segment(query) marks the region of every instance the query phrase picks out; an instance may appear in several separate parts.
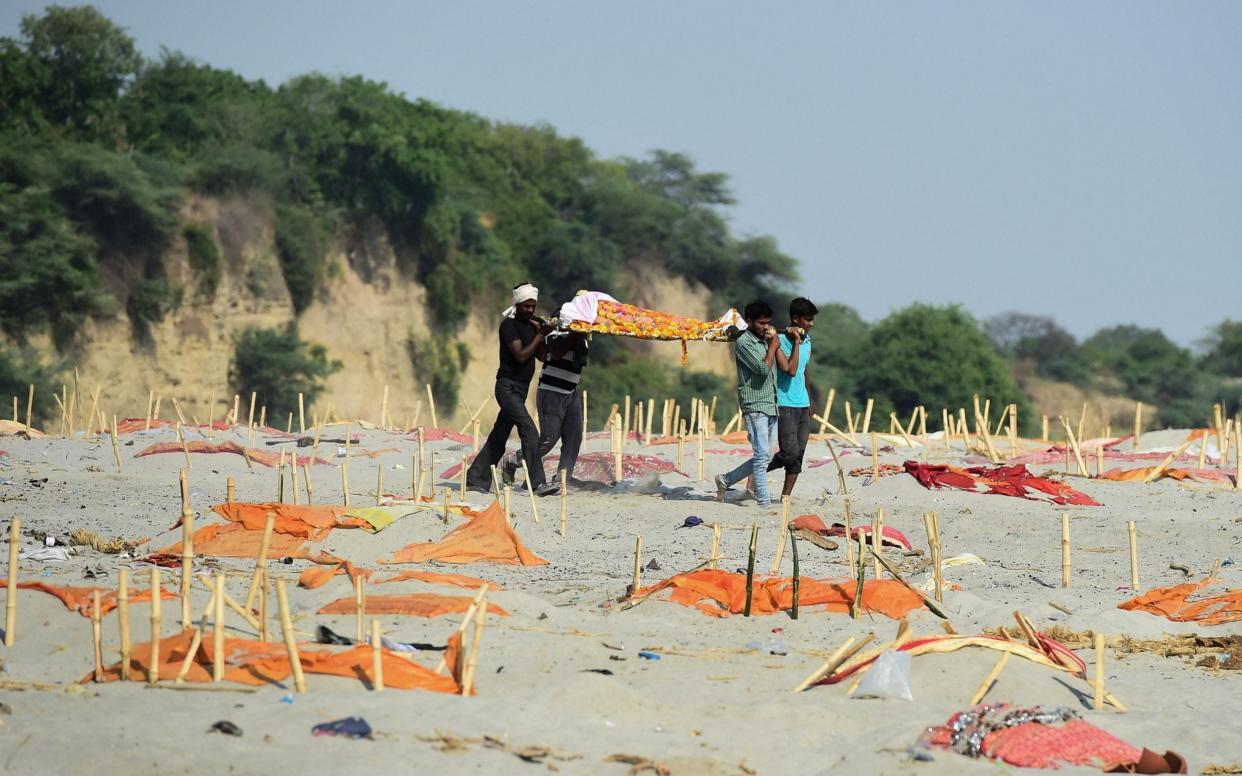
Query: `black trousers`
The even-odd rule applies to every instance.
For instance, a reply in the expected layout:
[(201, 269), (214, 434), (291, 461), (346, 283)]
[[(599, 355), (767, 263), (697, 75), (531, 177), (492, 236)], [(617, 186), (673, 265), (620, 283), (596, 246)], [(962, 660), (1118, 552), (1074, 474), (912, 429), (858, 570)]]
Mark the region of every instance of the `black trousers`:
[(545, 478), (539, 454), (539, 433), (524, 404), (530, 385), (505, 378), (497, 378), (494, 395), (499, 409), (493, 428), (467, 471), (467, 486), (475, 488), (490, 490), (492, 485), (491, 468), (500, 462), (505, 452), (505, 447), (512, 430), (516, 426), (521, 442), (522, 456), (529, 468), (532, 488), (536, 488), (544, 484)]
[(810, 408), (778, 407), (778, 437), (779, 451), (773, 457), (768, 467), (769, 471), (783, 467), (787, 474), (799, 474), (802, 470), (803, 459), (810, 433)]
[(583, 438), (583, 421), (581, 400), (577, 390), (569, 394), (565, 394), (545, 389), (536, 391), (536, 405), (540, 423), (540, 436), (538, 454), (541, 460), (559, 441), (561, 445), (558, 470), (564, 469), (571, 479)]

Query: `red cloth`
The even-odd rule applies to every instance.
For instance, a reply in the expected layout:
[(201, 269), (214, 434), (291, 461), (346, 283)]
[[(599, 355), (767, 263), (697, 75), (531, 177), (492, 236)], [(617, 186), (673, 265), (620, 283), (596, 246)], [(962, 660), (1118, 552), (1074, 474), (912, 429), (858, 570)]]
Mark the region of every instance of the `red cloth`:
[[(1084, 720), (1078, 719), (1055, 725), (1032, 722), (989, 733), (983, 738), (982, 755), (1021, 767), (1056, 769), (1062, 764), (1099, 766), (1106, 763), (1137, 763), (1141, 754), (1139, 749)], [(958, 715), (954, 715), (945, 726), (932, 728), (930, 743), (941, 748), (949, 748), (951, 737), (950, 726)]]
[[(844, 524), (835, 523), (830, 527), (826, 527), (819, 515), (807, 514), (795, 518), (790, 524), (795, 528), (804, 529), (814, 531), (826, 536), (845, 536)], [(906, 549), (911, 549), (912, 545), (906, 536), (895, 528), (884, 526), (882, 530), (882, 541), (886, 546), (902, 547)], [(869, 536), (871, 531), (871, 525), (851, 526), (851, 538), (856, 540), (860, 532), (865, 536)]]
[[(1034, 476), (1021, 464), (1007, 466), (962, 468), (945, 465), (925, 464), (906, 460), (903, 468), (928, 489), (950, 488), (978, 492), (981, 487), (983, 492), (1035, 500), (1047, 500), (1058, 505), (1070, 504), (1084, 506), (1101, 506), (1099, 502), (1059, 481), (1048, 478)], [(1032, 490), (1046, 494), (1049, 498), (1043, 499), (1029, 494)]]

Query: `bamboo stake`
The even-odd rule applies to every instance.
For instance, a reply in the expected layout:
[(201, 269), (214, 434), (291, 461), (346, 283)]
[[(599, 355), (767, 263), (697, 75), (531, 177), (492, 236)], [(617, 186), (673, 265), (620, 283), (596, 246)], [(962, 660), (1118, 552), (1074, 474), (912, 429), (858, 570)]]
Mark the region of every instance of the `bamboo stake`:
[(1069, 513), (1062, 513), (1061, 518), (1062, 588), (1070, 588), (1071, 563), (1070, 558), (1070, 536)]
[(636, 538), (635, 547), (635, 551), (631, 589), (631, 595), (635, 595), (641, 587), (641, 561), (643, 542), (643, 538), (640, 533)]
[(621, 418), (617, 415), (613, 415), (612, 433), (614, 442), (613, 446), (614, 466), (614, 482), (619, 483), (623, 481), (623, 451), (622, 442), (620, 437), (621, 431)]
[(793, 566), (792, 579), (792, 592), (791, 619), (797, 620), (799, 615), (800, 595), (800, 571), (796, 535), (792, 527), (788, 527), (788, 532), (791, 549), (791, 557)]
[(191, 642), (174, 681), (174, 685), (182, 685), (185, 681), (197, 653), (201, 644), (202, 636), (202, 628), (194, 628)]
[(712, 524), (713, 534), (708, 567), (712, 569), (716, 569), (719, 556), (722, 527), (719, 523)]
[(382, 660), (383, 652), (379, 619), (371, 619), (371, 637), (373, 672), (372, 688), (376, 692), (381, 692), (384, 688), (383, 662)]
[(383, 467), (382, 463), (378, 463), (377, 468), (377, 482), (375, 496), (375, 502), (376, 506), (380, 506), (382, 504), (383, 484)]
[(1095, 676), (1093, 684), (1093, 710), (1102, 711), (1105, 699), (1105, 688), (1104, 650), (1105, 640), (1104, 635), (1097, 631), (1093, 637), (1093, 645), (1095, 657)]
[(295, 688), (298, 693), (305, 693), (307, 689), (306, 683), (296, 643), (295, 636), (289, 611), (284, 580), (277, 578), (276, 583), (276, 588), (283, 635), (295, 682)]
[(871, 447), (871, 452), (872, 476), (873, 482), (878, 482), (879, 476), (878, 451), (877, 434), (872, 431), (870, 435)]
[(119, 473), (123, 471), (122, 462), (117, 436), (117, 420), (115, 415), (113, 415), (113, 422), (109, 430), (114, 457), (118, 472)]
[(484, 597), (476, 608), (474, 615), (475, 619), (469, 654), (463, 671), (462, 692), (463, 696), (469, 696), (473, 688), (477, 667), (477, 660), (487, 609), (486, 598)]
[(833, 386), (830, 390), (826, 399), (818, 433), (822, 436), (826, 430), (827, 420), (830, 416), (831, 411), (835, 398), (836, 389)]
[(266, 428), (266, 405), (262, 405), (260, 408), (260, 417), (258, 425), (261, 428)]
[(473, 452), (477, 453), (479, 449), (480, 439), (480, 421), (476, 419), (473, 422)]
[(1236, 454), (1235, 453), (1236, 464), (1235, 483), (1234, 490), (1242, 489), (1242, 424), (1235, 424), (1234, 429), (1234, 438)]
[(776, 575), (779, 571), (780, 565), (783, 558), (786, 534), (788, 533), (788, 520), (790, 504), (790, 497), (787, 495), (781, 495), (781, 520), (779, 532), (779, 540), (777, 549), (771, 569), (769, 574)]
[(1204, 434), (1200, 439), (1197, 468), (1201, 470), (1205, 467), (1205, 463), (1208, 440), (1208, 435)]
[(869, 432), (871, 417), (874, 403), (874, 399), (868, 398), (865, 408), (862, 425), (861, 433), (865, 434)]
[(967, 705), (972, 707), (979, 703), (986, 694), (1005, 666), (1010, 656), (1010, 652), (1006, 651), (1001, 653), (1001, 656), (986, 676), (981, 684), (972, 696)]
[(705, 463), (705, 431), (701, 425), (697, 435), (697, 478), (700, 482), (706, 480)]
[(161, 613), (160, 567), (152, 566), (150, 570), (150, 586), (151, 598), (150, 621), (151, 629), (150, 652), (148, 672), (148, 683), (153, 686), (159, 683)]
[(244, 610), (250, 610), (254, 602), (254, 598), (261, 579), (261, 575), (266, 568), (267, 557), (276, 516), (274, 511), (267, 511), (265, 518), (265, 523), (255, 567), (245, 601)]
[(866, 549), (865, 538), (863, 533), (860, 529), (857, 540), (858, 544), (858, 561), (856, 579), (856, 587), (855, 594), (851, 603), (851, 609), (850, 613), (852, 619), (858, 619), (861, 613), (861, 600), (865, 589)]
[(758, 531), (758, 524), (752, 524), (752, 528), (748, 554), (748, 560), (746, 580), (746, 593), (744, 611), (744, 617), (750, 617), (752, 605), (754, 569)]
[(855, 637), (850, 637), (836, 650), (830, 656), (824, 663), (793, 689), (794, 693), (801, 692), (817, 681), (830, 674), (860, 651), (875, 638), (874, 634), (869, 634), (855, 645)]
[(269, 581), (267, 569), (263, 568), (261, 572), (260, 586), (258, 598), (259, 624), (259, 640), (265, 644), (270, 640), (270, 636), (268, 627), (269, 615)]
[(443, 496), (443, 511), (442, 516), (444, 524), (448, 524), (450, 515), (451, 489), (447, 488), (442, 490)]
[(118, 570), (118, 624), (120, 635), (120, 648), (121, 660), (120, 677), (122, 681), (130, 681), (130, 646), (128, 579), (128, 569), (123, 567)]
[(300, 500), (299, 495), (298, 474), (298, 464), (296, 451), (290, 455), (290, 482), (292, 494), (292, 503), (299, 506)]
[(7, 582), (6, 616), (5, 635), (4, 642), (6, 647), (12, 647), (15, 643), (15, 631), (17, 607), (17, 580), (19, 568), (20, 528), (21, 522), (20, 518), (15, 517), (10, 521), (9, 544), (9, 558)]
[(459, 500), (464, 503), (466, 499), (467, 483), (467, 467), (468, 456), (464, 454), (460, 457), (459, 476)]
[(1136, 527), (1135, 522), (1131, 520), (1127, 524), (1130, 566), (1131, 586), (1136, 592), (1139, 588), (1138, 557), (1136, 535)]
[(535, 523), (540, 522), (536, 500), (536, 496), (534, 490), (529, 467), (525, 459), (523, 457), (522, 464), (527, 490), (532, 512), (532, 516)]
[(1181, 445), (1171, 453), (1154, 469), (1145, 476), (1144, 482), (1151, 482), (1162, 476), (1164, 472), (1194, 441), (1193, 433), (1186, 438)]
[(559, 470), (560, 484), (560, 536), (565, 537), (567, 528), (567, 470), (563, 469)]
[(364, 634), (365, 594), (365, 577), (360, 574), (354, 578), (354, 587), (356, 611), (356, 643), (360, 644), (364, 643)]
[(91, 625), (94, 663), (93, 680), (98, 683), (103, 681), (102, 645), (101, 632), (100, 592), (96, 589), (92, 594)]
[(192, 622), (191, 604), (190, 597), (194, 559), (193, 534), (194, 512), (188, 504), (182, 509), (182, 526), (183, 530), (182, 543), (182, 575), (180, 587), (181, 619), (183, 628), (189, 628)]
[(853, 535), (851, 529), (851, 516), (848, 497), (844, 500), (843, 518), (844, 534), (848, 569), (849, 567), (851, 577), (856, 576), (855, 566), (854, 543)]
[(350, 500), (349, 471), (348, 458), (347, 456), (341, 467), (342, 487), (342, 501), (344, 506), (350, 506)]
[(411, 475), (413, 480), (415, 476), (415, 472), (417, 472), (417, 477), (416, 484), (412, 483), (413, 487), (413, 498), (416, 503), (420, 502), (422, 498), (422, 494), (426, 477), (426, 469), (422, 462), (421, 454), (416, 458), (412, 455), (412, 465), (413, 469)]
[(584, 389), (581, 392), (582, 410), (583, 418), (583, 428), (584, 432), (589, 431), (588, 418), (588, 391)]
[(214, 583), (214, 593), (215, 597), (213, 617), (213, 655), (212, 678), (213, 683), (222, 681), (224, 676), (224, 640), (225, 635), (224, 616), (225, 576), (223, 572), (216, 572)]
[[(479, 588), (454, 632), (455, 635), (464, 633), (473, 620), (474, 615), (480, 605), (484, 605), (483, 600), (489, 588), (488, 583), (484, 583)], [(436, 675), (441, 675), (448, 666), (443, 656), (435, 671)], [(458, 659), (458, 664), (455, 668), (462, 669), (465, 655), (459, 650)], [(458, 670), (458, 675), (464, 677), (464, 671)]]
[[(653, 420), (655, 404), (655, 400), (652, 398), (647, 400), (644, 431), (644, 445), (649, 446), (651, 443)], [(584, 420), (585, 418), (585, 404), (584, 406)]]
[(505, 521), (507, 526), (512, 526), (512, 521), (511, 517), (512, 513), (511, 509), (512, 489), (511, 485), (505, 485), (503, 491), (503, 509)]
[(426, 391), (428, 399), (428, 403), (431, 419), (431, 424), (433, 428), (439, 428), (434, 397), (431, 386), (428, 382), (426, 385)]
[(1083, 476), (1088, 476), (1087, 468), (1084, 462), (1078, 442), (1078, 438), (1065, 418), (1061, 416), (1060, 421), (1064, 429), (1078, 468), (1078, 473)]
[(627, 393), (624, 397), (624, 406), (622, 426), (622, 446), (628, 444), (631, 418), (631, 396)]
[(187, 470), (192, 468), (190, 455), (187, 442), (185, 438), (182, 424), (179, 423), (176, 428), (177, 435), (182, 447), (186, 462), (186, 466)]
[(873, 563), (873, 578), (878, 580), (880, 575), (879, 564), (879, 556), (881, 552), (882, 545), (883, 525), (883, 512), (881, 508), (873, 518), (871, 529), (871, 551)]
[(386, 422), (388, 414), (387, 407), (388, 409), (389, 385), (385, 384), (382, 396), (379, 426), (382, 429), (387, 429), (387, 424)]
[(277, 497), (277, 502), (284, 503), (284, 475), (286, 451), (282, 449), (277, 469), (278, 480)]
[(1134, 418), (1132, 450), (1137, 451), (1140, 446), (1140, 441), (1142, 425), (1142, 401), (1136, 402)]

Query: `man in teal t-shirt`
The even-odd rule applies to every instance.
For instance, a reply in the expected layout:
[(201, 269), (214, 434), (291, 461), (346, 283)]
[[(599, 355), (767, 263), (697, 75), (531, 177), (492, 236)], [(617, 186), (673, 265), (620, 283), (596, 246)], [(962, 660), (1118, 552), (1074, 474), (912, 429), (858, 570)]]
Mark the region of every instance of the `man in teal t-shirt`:
[(811, 355), (810, 329), (814, 326), (817, 307), (807, 299), (800, 297), (791, 301), (789, 308), (791, 327), (780, 335), (780, 348), (776, 354), (776, 386), (779, 452), (772, 458), (767, 470), (785, 467), (785, 476), (782, 492), (785, 497), (790, 495), (801, 471), (810, 428), (810, 403), (805, 374)]

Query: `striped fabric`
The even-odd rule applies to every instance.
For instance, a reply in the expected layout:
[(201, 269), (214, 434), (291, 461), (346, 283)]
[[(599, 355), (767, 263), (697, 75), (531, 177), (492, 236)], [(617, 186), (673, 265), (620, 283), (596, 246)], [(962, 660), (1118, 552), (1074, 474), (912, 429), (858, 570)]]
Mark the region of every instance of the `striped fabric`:
[(546, 390), (563, 394), (573, 393), (577, 388), (581, 373), (585, 365), (588, 345), (584, 340), (580, 346), (573, 347), (562, 357), (549, 360), (542, 368), (538, 384), (538, 390)]

